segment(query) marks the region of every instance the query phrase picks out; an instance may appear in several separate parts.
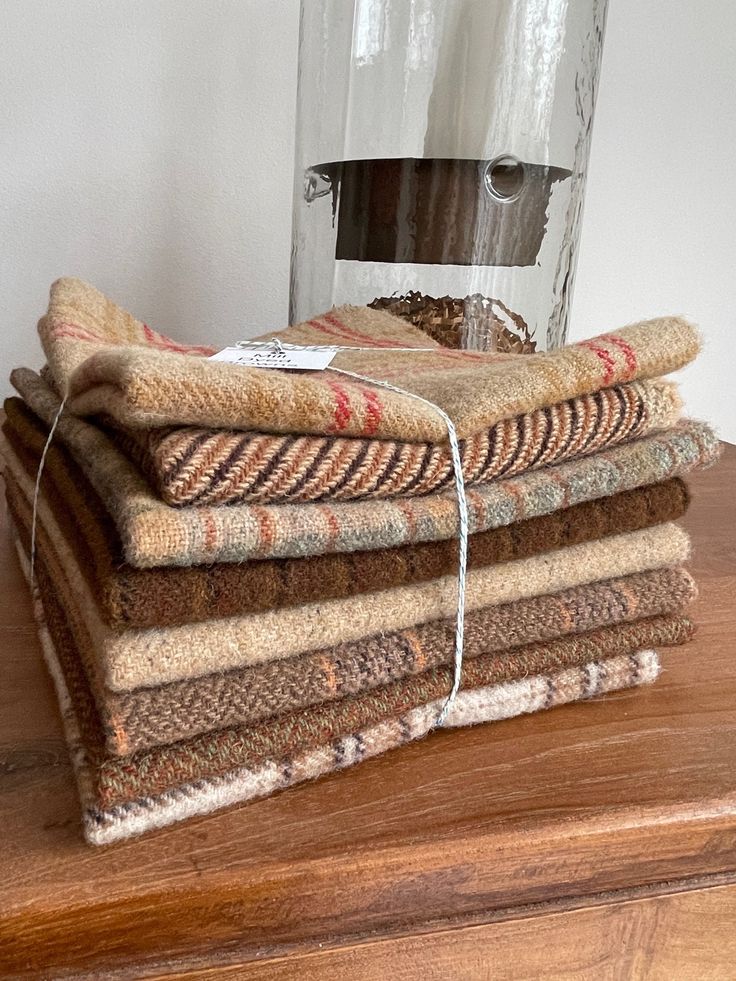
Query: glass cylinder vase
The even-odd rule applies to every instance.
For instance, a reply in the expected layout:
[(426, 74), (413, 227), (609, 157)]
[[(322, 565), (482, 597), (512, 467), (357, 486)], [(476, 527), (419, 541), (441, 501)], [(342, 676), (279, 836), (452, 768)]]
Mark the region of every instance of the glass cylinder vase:
[(571, 302), (607, 0), (302, 0), (300, 33), (290, 305), (290, 322), (302, 321), (343, 302), (387, 308), (420, 326), (445, 344), (483, 350), (528, 351), (549, 349), (564, 344)]

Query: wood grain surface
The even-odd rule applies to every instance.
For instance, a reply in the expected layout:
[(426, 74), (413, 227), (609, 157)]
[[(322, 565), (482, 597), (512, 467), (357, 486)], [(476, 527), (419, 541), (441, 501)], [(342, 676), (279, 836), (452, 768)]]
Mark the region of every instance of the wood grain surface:
[(620, 981), (639, 978), (648, 981), (733, 981), (736, 962), (736, 889), (722, 887), (652, 898), (608, 903), (595, 907), (540, 916), (525, 916), (506, 922), (437, 932), (431, 935), (349, 945), (337, 950), (326, 950), (273, 958), (265, 962), (155, 975), (158, 981), (216, 981), (294, 981), (373, 981), (390, 978), (394, 981), (531, 981), (552, 977), (556, 981)]
[[(601, 895), (623, 890), (632, 902), (661, 902), (673, 879), (681, 893), (733, 878), (736, 863), (736, 448), (727, 447), (723, 463), (691, 481), (695, 500), (687, 521), (696, 545), (692, 568), (702, 588), (694, 613), (701, 627), (694, 643), (663, 655), (665, 673), (654, 687), (474, 729), (443, 733), (356, 768), (225, 813), (94, 851), (81, 840), (76, 794), (51, 688), (42, 664), (27, 594), (3, 525), (0, 544), (0, 665), (0, 849), (3, 877), (0, 899), (0, 976), (62, 977), (74, 973), (97, 977), (187, 976), (189, 970), (253, 962), (243, 977), (283, 978), (283, 957), (349, 956), (350, 948), (404, 942), (414, 933), (432, 937), (440, 958), (445, 934), (472, 948), (473, 931), (515, 922), (520, 932), (587, 906), (600, 910)], [(731, 898), (719, 907), (714, 888), (698, 907), (679, 898), (671, 908), (697, 934), (699, 922), (729, 915)], [(605, 944), (604, 920), (590, 909), (590, 936)], [(427, 975), (409, 960), (404, 978)], [(504, 977), (460, 973), (443, 977)]]

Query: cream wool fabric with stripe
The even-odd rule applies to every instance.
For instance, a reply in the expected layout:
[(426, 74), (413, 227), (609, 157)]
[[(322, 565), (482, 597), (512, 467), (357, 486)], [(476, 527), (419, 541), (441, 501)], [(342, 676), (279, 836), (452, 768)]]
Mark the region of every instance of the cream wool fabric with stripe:
[[(178, 509), (161, 503), (139, 472), (98, 428), (64, 411), (59, 420), (56, 437), (68, 447), (109, 510), (118, 530), (127, 562), (138, 567), (244, 561), (272, 557), (292, 557), (385, 548), (413, 542), (453, 539), (458, 533), (457, 501), (451, 491), (408, 500), (351, 502), (334, 504), (248, 505)], [(467, 490), (470, 533), (504, 525), (683, 474), (717, 460), (721, 447), (711, 428), (703, 423), (682, 422), (672, 429), (577, 460)], [(27, 369), (18, 369), (10, 377), (16, 389), (43, 422), (50, 426), (61, 402), (39, 376)]]
[[(432, 409), (407, 396), (374, 388), (332, 372), (287, 372), (249, 368), (207, 360), (212, 348), (177, 344), (139, 321), (88, 284), (68, 277), (52, 284), (47, 315), (39, 322), (39, 333), (58, 391), (69, 396), (69, 410), (81, 415), (106, 414), (131, 427), (186, 424), (267, 432), (330, 434), (440, 443), (447, 439), (445, 424)], [(339, 353), (334, 366), (396, 384), (439, 405), (452, 418), (459, 436), (464, 438), (499, 421), (624, 381), (653, 378), (682, 367), (695, 357), (701, 344), (697, 329), (681, 318), (665, 318), (638, 324), (551, 353), (524, 355), (454, 351), (442, 347), (397, 317), (365, 307), (344, 307), (278, 333), (280, 340), (298, 344), (332, 344), (378, 350)], [(399, 353), (388, 348), (433, 348), (430, 352)]]
[[(80, 610), (98, 654), (103, 682), (114, 691), (126, 691), (288, 657), (362, 639), (375, 633), (378, 625), (382, 631), (394, 631), (453, 616), (456, 606), (457, 579), (453, 576), (399, 588), (264, 613), (159, 629), (112, 631), (103, 624), (82, 573), (42, 495), (38, 507), (39, 518), (67, 575), (73, 606)], [(468, 611), (652, 569), (681, 565), (689, 556), (689, 537), (677, 524), (671, 523), (577, 545), (525, 559), (475, 569), (468, 572), (466, 605)], [(15, 481), (30, 502), (34, 488), (19, 461), (5, 443), (6, 461)]]

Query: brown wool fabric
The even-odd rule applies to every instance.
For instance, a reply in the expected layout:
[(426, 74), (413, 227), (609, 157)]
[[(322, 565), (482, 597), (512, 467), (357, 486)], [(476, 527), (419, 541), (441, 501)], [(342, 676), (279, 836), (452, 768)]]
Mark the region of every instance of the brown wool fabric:
[[(249, 727), (234, 727), (121, 758), (111, 756), (105, 750), (105, 735), (75, 641), (64, 612), (52, 590), (42, 594), (46, 621), (76, 713), (89, 764), (87, 795), (100, 809), (163, 793), (182, 784), (221, 776), (240, 766), (257, 766), (265, 760), (282, 760), (384, 720), (390, 720), (418, 706), (447, 695), (453, 678), (450, 667), (435, 667), (419, 675), (365, 693), (280, 716)], [(499, 659), (495, 654), (472, 659), (464, 666), (463, 686), (464, 690), (494, 684), (501, 664), (505, 678), (545, 672), (631, 654), (641, 650), (684, 643), (692, 636), (693, 624), (684, 616), (666, 615), (600, 629), (542, 644), (529, 645)], [(520, 656), (514, 668), (508, 663)]]
[[(42, 487), (65, 535), (72, 544), (104, 620), (111, 627), (147, 628), (168, 626), (265, 611), (276, 608), (338, 598), (430, 580), (454, 573), (457, 567), (456, 541), (425, 542), (386, 550), (317, 556), (303, 559), (276, 559), (205, 566), (140, 569), (125, 564), (115, 526), (94, 490), (62, 444), (52, 443), (47, 457)], [(639, 488), (470, 536), (469, 568), (514, 560), (678, 519), (686, 510), (689, 498), (684, 482), (678, 478)], [(32, 478), (35, 474), (48, 431), (18, 398), (7, 399), (3, 431)]]
[[(453, 470), (448, 444), (404, 443), (388, 440), (261, 434), (189, 428), (136, 430), (114, 427), (113, 436), (119, 447), (140, 467), (163, 500), (173, 506), (211, 505), (237, 503), (270, 503), (342, 501), (420, 496), (452, 486)], [(676, 423), (681, 403), (674, 384), (656, 380), (617, 385), (498, 423), (489, 429), (459, 442), (463, 473), (467, 487), (593, 453)]]
[[(356, 436), (439, 443), (447, 439), (446, 427), (436, 411), (412, 398), (367, 384), (334, 372), (292, 372), (247, 368), (209, 360), (212, 348), (177, 344), (134, 318), (88, 284), (67, 277), (52, 284), (47, 314), (39, 322), (39, 334), (58, 391), (69, 395), (69, 410), (78, 415), (105, 414), (128, 426), (143, 427), (184, 424), (265, 432)], [(549, 353), (526, 355), (453, 351), (442, 348), (417, 329), (386, 313), (363, 307), (343, 307), (278, 333), (282, 341), (299, 344), (327, 344), (374, 349), (339, 353), (332, 365), (396, 384), (437, 404), (451, 417), (461, 438), (486, 429), (500, 421), (623, 382), (654, 378), (684, 366), (696, 356), (701, 341), (695, 328), (681, 318), (664, 318), (635, 325)], [(402, 354), (392, 347), (431, 348)]]

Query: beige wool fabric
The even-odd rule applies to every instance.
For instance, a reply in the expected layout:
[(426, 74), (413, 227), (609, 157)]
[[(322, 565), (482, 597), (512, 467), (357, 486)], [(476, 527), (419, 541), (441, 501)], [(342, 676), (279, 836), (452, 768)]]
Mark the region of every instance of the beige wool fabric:
[[(453, 539), (458, 533), (457, 499), (451, 491), (405, 500), (323, 504), (206, 506), (182, 509), (169, 507), (159, 500), (140, 474), (98, 428), (64, 411), (54, 437), (65, 443), (105, 504), (118, 529), (126, 560), (133, 566), (189, 565), (381, 549), (415, 542)], [(685, 421), (671, 429), (587, 457), (467, 490), (470, 533), (502, 526), (682, 474), (717, 460), (721, 447), (710, 426)], [(20, 368), (11, 375), (12, 382), (31, 409), (48, 426), (59, 408), (59, 399), (37, 374)]]
[[(446, 426), (434, 410), (412, 398), (359, 382), (333, 371), (296, 373), (242, 367), (209, 360), (214, 348), (177, 344), (143, 324), (88, 284), (67, 277), (52, 284), (48, 311), (39, 324), (39, 333), (58, 391), (69, 395), (69, 409), (80, 415), (105, 414), (130, 427), (185, 424), (256, 431), (364, 436), (439, 443), (447, 440)], [(679, 318), (664, 318), (638, 324), (547, 354), (523, 355), (453, 351), (441, 347), (417, 329), (386, 313), (363, 307), (343, 307), (277, 333), (280, 340), (298, 344), (323, 344), (378, 349), (338, 353), (333, 365), (377, 379), (386, 380), (436, 403), (450, 416), (462, 438), (507, 418), (624, 381), (656, 377), (684, 366), (696, 356), (701, 342), (694, 326)], [(399, 353), (390, 348), (432, 348), (426, 352)]]
[[(68, 581), (72, 604), (80, 610), (99, 656), (104, 683), (114, 691), (127, 691), (293, 656), (370, 636), (379, 628), (383, 631), (395, 631), (455, 615), (457, 579), (453, 576), (377, 592), (267, 612), (166, 628), (114, 631), (104, 626), (86, 581), (43, 495), (39, 497), (38, 517), (52, 544)], [(466, 589), (466, 610), (470, 611), (602, 580), (658, 568), (681, 565), (689, 556), (689, 539), (685, 531), (672, 522), (570, 547), (524, 559), (469, 570)], [(30, 506), (34, 489), (21, 464), (6, 444), (5, 451), (9, 472)]]

